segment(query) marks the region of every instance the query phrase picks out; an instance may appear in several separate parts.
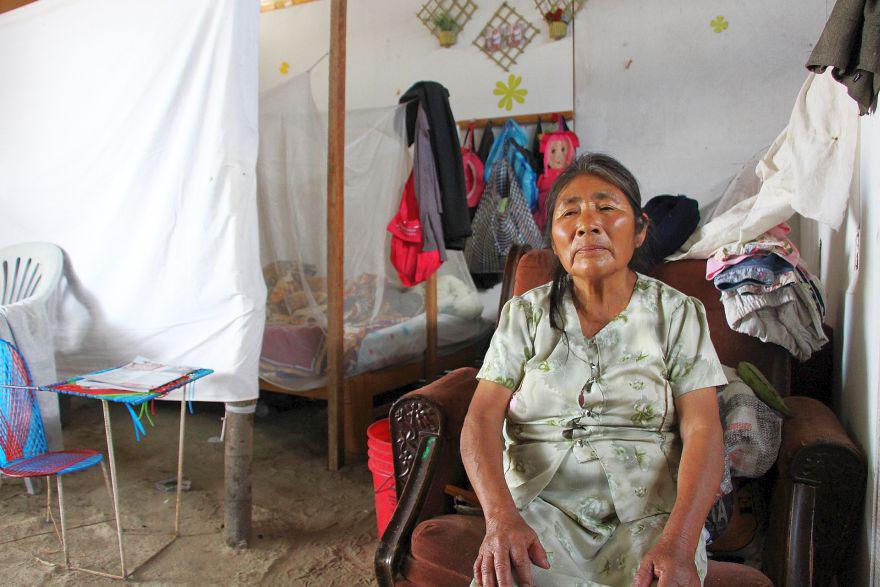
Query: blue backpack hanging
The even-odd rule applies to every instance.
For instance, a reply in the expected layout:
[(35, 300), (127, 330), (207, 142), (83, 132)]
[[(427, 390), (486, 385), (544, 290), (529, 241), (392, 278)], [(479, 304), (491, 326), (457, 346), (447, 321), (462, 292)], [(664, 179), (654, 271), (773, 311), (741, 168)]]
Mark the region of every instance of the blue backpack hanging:
[(533, 211), (537, 208), (538, 200), (537, 175), (526, 153), (527, 138), (521, 127), (514, 120), (508, 119), (500, 134), (495, 140), (485, 164), (484, 179), (488, 186), (493, 168), (502, 154), (506, 153), (511, 168), (511, 172), (517, 179), (529, 209)]

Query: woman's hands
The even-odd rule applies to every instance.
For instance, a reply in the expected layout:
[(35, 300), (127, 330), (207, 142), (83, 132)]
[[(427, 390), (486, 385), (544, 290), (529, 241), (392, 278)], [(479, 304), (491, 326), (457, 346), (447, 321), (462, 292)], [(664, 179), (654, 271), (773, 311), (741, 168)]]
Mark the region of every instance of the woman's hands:
[(548, 570), (549, 564), (546, 553), (535, 532), (524, 520), (519, 513), (515, 511), (486, 517), (486, 535), (481, 545), (479, 554), (474, 564), (474, 578), (481, 587), (514, 587), (514, 575), (519, 586), (532, 586), (531, 562)]
[(649, 587), (656, 577), (658, 580), (658, 587), (700, 587), (700, 581), (694, 560), (695, 552), (691, 551), (661, 537), (660, 541), (650, 550), (646, 553), (634, 578), (633, 587)]

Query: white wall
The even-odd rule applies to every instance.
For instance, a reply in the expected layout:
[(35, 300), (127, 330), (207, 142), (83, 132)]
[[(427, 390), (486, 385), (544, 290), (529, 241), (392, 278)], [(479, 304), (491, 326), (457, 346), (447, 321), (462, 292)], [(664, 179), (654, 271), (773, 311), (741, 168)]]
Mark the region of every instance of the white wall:
[[(645, 200), (660, 193), (683, 193), (705, 204), (720, 196), (732, 176), (759, 150), (767, 146), (786, 125), (796, 96), (808, 72), (803, 66), (826, 21), (826, 0), (775, 0), (768, 2), (717, 1), (708, 3), (685, 0), (627, 0), (591, 0), (579, 14), (575, 27), (577, 131), (585, 148), (611, 153), (632, 169), (642, 185)], [(709, 23), (721, 14), (728, 23), (728, 28), (717, 34)]]
[(801, 221), (801, 252), (811, 265), (821, 267), (820, 275), (826, 286), (829, 309), (828, 323), (835, 329), (835, 398), (836, 410), (846, 430), (866, 454), (868, 462), (868, 484), (863, 523), (856, 552), (855, 579), (859, 585), (877, 585), (880, 581), (880, 563), (874, 555), (880, 548), (878, 521), (880, 470), (880, 443), (878, 439), (880, 412), (880, 331), (876, 328), (880, 321), (877, 293), (880, 289), (880, 146), (880, 120), (875, 116), (861, 118), (861, 159), (860, 180), (854, 188), (846, 226), (836, 233), (811, 221)]
[[(507, 81), (508, 75), (472, 44), (501, 1), (478, 1), (478, 8), (453, 47), (443, 49), (415, 15), (422, 3), (411, 0), (350, 0), (348, 4), (347, 67), (347, 108), (352, 109), (392, 105), (415, 81), (426, 80), (441, 82), (450, 92), (452, 110), (457, 119), (572, 110), (572, 35), (560, 41), (549, 40), (546, 26), (531, 0), (509, 0), (509, 4), (541, 30), (509, 72), (522, 77), (522, 87), (529, 91), (523, 104), (516, 104), (511, 111), (498, 109), (499, 98), (493, 94), (496, 82)], [(309, 68), (329, 49), (329, 1), (324, 0), (261, 14), (260, 90), (266, 90)], [(319, 109), (327, 110), (328, 63), (325, 59), (313, 69), (313, 85)], [(280, 73), (281, 62), (287, 62), (290, 67), (286, 74)]]

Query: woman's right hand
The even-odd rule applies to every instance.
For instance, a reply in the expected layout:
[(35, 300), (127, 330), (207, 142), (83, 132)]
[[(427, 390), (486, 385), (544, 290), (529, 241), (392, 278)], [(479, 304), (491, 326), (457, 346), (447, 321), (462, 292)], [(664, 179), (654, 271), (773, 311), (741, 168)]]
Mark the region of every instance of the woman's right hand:
[(532, 585), (532, 563), (546, 569), (550, 568), (546, 553), (535, 532), (525, 521), (517, 511), (486, 517), (486, 534), (480, 548), (478, 556), (474, 564), (474, 578), (481, 587), (514, 587), (513, 577), (516, 576), (517, 584), (523, 587)]

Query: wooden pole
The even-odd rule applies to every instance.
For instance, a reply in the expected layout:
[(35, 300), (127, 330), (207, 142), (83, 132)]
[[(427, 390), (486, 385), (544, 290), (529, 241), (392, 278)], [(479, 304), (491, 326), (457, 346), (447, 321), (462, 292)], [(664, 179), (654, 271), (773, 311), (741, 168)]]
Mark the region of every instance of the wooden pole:
[(327, 289), (328, 293), (327, 314), (328, 410), (328, 468), (333, 472), (344, 465), (343, 417), (344, 382), (343, 343), (344, 195), (345, 98), (346, 52), (346, 24), (347, 0), (331, 0), (329, 70), (328, 168), (327, 221)]
[(251, 471), (253, 448), (253, 420), (257, 400), (226, 402), (225, 425), (225, 513), (224, 540), (227, 545), (236, 548), (247, 548), (251, 537), (252, 521), (252, 498)]
[(436, 378), (438, 369), (438, 354), (437, 347), (438, 336), (437, 332), (438, 316), (437, 277), (436, 272), (428, 278), (425, 291), (427, 346), (425, 360), (425, 378), (428, 382), (432, 381)]

